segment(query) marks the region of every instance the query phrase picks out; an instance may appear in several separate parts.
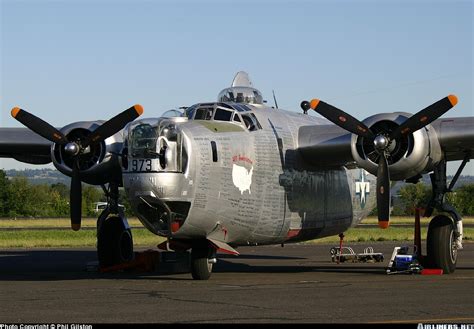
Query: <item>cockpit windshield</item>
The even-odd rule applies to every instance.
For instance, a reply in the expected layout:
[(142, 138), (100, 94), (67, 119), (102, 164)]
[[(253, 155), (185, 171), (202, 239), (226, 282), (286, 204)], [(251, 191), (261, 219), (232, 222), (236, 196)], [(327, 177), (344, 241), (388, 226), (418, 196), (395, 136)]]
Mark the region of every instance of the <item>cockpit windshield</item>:
[(262, 128), (257, 119), (255, 114), (251, 113), (251, 109), (247, 106), (243, 104), (231, 103), (232, 104), (222, 103), (206, 103), (202, 104), (197, 104), (190, 107), (186, 110), (186, 115), (189, 120), (199, 120), (216, 121), (229, 122), (246, 127), (250, 131), (254, 131)]

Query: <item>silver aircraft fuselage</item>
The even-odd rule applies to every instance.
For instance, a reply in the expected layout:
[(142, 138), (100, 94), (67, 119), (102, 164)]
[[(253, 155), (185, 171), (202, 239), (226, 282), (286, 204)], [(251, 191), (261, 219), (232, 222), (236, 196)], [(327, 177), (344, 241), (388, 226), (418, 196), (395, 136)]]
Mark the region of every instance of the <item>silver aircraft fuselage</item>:
[(149, 119), (132, 122), (124, 131), (125, 155), (123, 177), (124, 188), (133, 207), (142, 223), (153, 233), (175, 239), (188, 239), (211, 238), (233, 246), (253, 244), (276, 244), (301, 241), (339, 234), (360, 222), (375, 206), (375, 177), (360, 169), (348, 169), (344, 167), (325, 167), (307, 163), (298, 152), (298, 133), (301, 127), (327, 125), (328, 121), (306, 115), (258, 105), (244, 105), (232, 103), (204, 103), (188, 108), (187, 117)]

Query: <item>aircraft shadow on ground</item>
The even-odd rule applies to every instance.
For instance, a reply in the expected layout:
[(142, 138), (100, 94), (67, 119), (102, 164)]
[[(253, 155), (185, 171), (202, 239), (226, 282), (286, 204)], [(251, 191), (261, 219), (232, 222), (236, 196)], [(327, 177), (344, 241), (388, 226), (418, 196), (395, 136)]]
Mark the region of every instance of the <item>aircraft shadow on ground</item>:
[[(281, 265), (251, 265), (234, 262), (228, 262), (224, 260), (220, 260), (215, 267), (214, 273), (294, 273), (323, 272), (346, 273), (353, 273), (376, 274), (376, 275), (385, 274), (385, 269), (383, 265), (372, 265), (366, 264), (367, 266), (342, 265), (319, 265), (314, 266), (304, 265), (287, 265), (289, 264)], [(327, 262), (327, 264), (331, 264), (333, 263)]]
[[(96, 251), (92, 250), (26, 250), (24, 251), (6, 251), (0, 252), (0, 282), (11, 281), (56, 281), (89, 279), (90, 280), (110, 279), (125, 280), (148, 280), (152, 279), (182, 281), (192, 280), (190, 275), (183, 273), (149, 272), (129, 271), (110, 273), (100, 273), (86, 270), (87, 263), (97, 261)], [(338, 265), (329, 261), (314, 265), (299, 265), (296, 261), (307, 260), (303, 257), (274, 256), (256, 255), (242, 255), (238, 257), (227, 255), (219, 255), (217, 263), (214, 267), (214, 273), (271, 273), (275, 274), (282, 273), (328, 273), (351, 274), (385, 275), (386, 262), (375, 264), (364, 264), (346, 263)], [(246, 260), (277, 261), (287, 261), (280, 265), (271, 264), (267, 265), (255, 264), (248, 264), (241, 262)], [(472, 270), (474, 267), (460, 266), (457, 270)], [(290, 260), (295, 260), (295, 264), (287, 264)], [(180, 277), (176, 274), (185, 274)]]

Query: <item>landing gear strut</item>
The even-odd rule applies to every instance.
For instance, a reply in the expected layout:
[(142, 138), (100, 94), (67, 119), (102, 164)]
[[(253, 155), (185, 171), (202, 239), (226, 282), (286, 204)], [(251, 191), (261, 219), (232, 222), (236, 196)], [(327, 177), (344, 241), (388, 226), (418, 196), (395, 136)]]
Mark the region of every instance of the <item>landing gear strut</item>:
[(100, 215), (97, 222), (97, 249), (99, 264), (102, 268), (130, 261), (134, 258), (133, 245), (133, 241), (131, 231), (122, 208), (118, 207), (118, 184), (110, 182), (108, 191), (103, 185), (104, 191), (107, 197), (107, 206)]
[(446, 161), (443, 160), (435, 167), (434, 172), (430, 175), (432, 186), (432, 196), (425, 213), (426, 218), (431, 216), (434, 209), (441, 213), (446, 213), (447, 215), (438, 215), (433, 218), (429, 225), (427, 237), (427, 249), (428, 265), (437, 268), (442, 268), (444, 273), (451, 273), (455, 271), (457, 259), (458, 250), (462, 249), (462, 240), (463, 232), (462, 219), (460, 215), (453, 206), (449, 205), (445, 200), (445, 193), (451, 192), (464, 167), (469, 160), (469, 156), (467, 154), (448, 187), (447, 188), (446, 165)]
[(213, 265), (216, 261), (216, 250), (211, 246), (207, 240), (193, 242), (191, 253), (191, 273), (194, 280), (208, 280), (211, 276)]

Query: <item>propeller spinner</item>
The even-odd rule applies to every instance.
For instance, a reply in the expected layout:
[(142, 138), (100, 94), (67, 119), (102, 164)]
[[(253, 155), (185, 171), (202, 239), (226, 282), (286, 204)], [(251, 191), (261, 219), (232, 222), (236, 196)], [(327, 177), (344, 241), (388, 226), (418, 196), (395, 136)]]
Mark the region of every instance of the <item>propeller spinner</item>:
[[(455, 95), (449, 95), (420, 111), (409, 118), (393, 131), (380, 131), (376, 134), (369, 128), (360, 121), (339, 109), (318, 99), (313, 99), (309, 104), (310, 108), (314, 110), (333, 123), (346, 130), (359, 136), (372, 140), (375, 149), (378, 154), (377, 183), (377, 205), (379, 226), (386, 229), (389, 225), (390, 205), (390, 176), (388, 162), (387, 158), (393, 150), (393, 144), (397, 142), (403, 136), (414, 132), (426, 126), (441, 116), (457, 104), (458, 100)], [(302, 105), (307, 106), (308, 102), (303, 100)]]
[(61, 132), (43, 120), (24, 110), (17, 107), (12, 109), (11, 115), (25, 126), (39, 135), (51, 141), (60, 145), (64, 145), (65, 152), (73, 158), (71, 181), (70, 198), (71, 226), (73, 230), (79, 230), (81, 226), (82, 191), (81, 174), (81, 170), (79, 165), (81, 158), (90, 145), (99, 143), (123, 129), (127, 123), (132, 121), (143, 113), (143, 107), (137, 104), (122, 112), (104, 123), (88, 135), (78, 140), (70, 140)]

